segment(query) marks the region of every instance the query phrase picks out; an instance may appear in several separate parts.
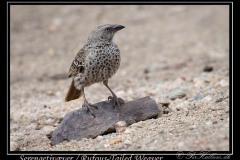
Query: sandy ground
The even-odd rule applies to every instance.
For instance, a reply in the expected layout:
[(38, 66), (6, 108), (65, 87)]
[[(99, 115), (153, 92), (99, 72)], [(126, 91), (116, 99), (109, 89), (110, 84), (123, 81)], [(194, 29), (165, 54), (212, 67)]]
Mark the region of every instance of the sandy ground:
[[(11, 6), (10, 35), (10, 119), (10, 150), (33, 150), (37, 151), (50, 150), (155, 150), (161, 151), (166, 150), (216, 150), (229, 151), (229, 33), (228, 6), (199, 6), (164, 5), (146, 6), (113, 6), (109, 5), (101, 6), (70, 6), (30, 6)], [(64, 142), (52, 147), (46, 135), (55, 129), (66, 113), (81, 107), (83, 103), (83, 98), (65, 103), (64, 98), (71, 80), (66, 78), (70, 65), (76, 54), (86, 41), (88, 35), (94, 27), (107, 23), (118, 23), (127, 27), (115, 35), (114, 42), (120, 47), (122, 60), (118, 72), (110, 79), (109, 84), (118, 96), (128, 101), (150, 95), (158, 103), (166, 100), (170, 102), (169, 108), (165, 109), (170, 112), (156, 119), (152, 119), (134, 124), (128, 127), (124, 133), (113, 133), (92, 139), (83, 139), (79, 141)], [(95, 84), (85, 89), (88, 100), (92, 103), (104, 100), (111, 94), (102, 84)], [(212, 71), (204, 72), (204, 67), (213, 67)], [(174, 96), (180, 97), (174, 100), (167, 98)], [(185, 95), (182, 99), (180, 95)]]

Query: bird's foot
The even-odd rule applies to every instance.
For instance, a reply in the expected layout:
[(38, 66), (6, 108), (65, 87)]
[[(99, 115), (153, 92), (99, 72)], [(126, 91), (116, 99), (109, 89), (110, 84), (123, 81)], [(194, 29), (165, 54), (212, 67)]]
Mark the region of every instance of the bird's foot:
[(125, 101), (121, 98), (116, 97), (118, 96), (109, 96), (108, 99), (109, 102), (110, 100), (112, 104), (114, 109), (115, 109), (117, 105), (119, 107), (124, 104), (125, 104)]
[(98, 109), (98, 107), (89, 103), (86, 101), (84, 101), (84, 105), (83, 103), (82, 107), (86, 107), (87, 109), (88, 114), (90, 112), (92, 116), (93, 114), (94, 118), (96, 117), (95, 114), (94, 114), (92, 109), (90, 108), (92, 107), (96, 109)]

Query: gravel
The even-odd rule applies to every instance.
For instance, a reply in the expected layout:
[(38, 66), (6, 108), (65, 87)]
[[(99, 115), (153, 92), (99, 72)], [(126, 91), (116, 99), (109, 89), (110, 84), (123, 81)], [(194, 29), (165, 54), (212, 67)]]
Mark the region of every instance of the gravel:
[[(220, 5), (171, 5), (167, 6), (155, 5), (139, 6), (135, 5), (121, 6), (113, 6), (109, 5), (95, 6), (78, 5), (34, 6), (15, 5), (10, 7), (11, 16), (10, 25), (11, 29), (10, 80), (10, 150), (33, 151), (51, 151), (116, 150), (151, 150), (162, 151), (207, 150), (214, 151), (218, 150), (229, 151), (229, 43), (228, 6)], [(48, 135), (56, 128), (67, 113), (80, 108), (83, 103), (83, 98), (65, 103), (64, 98), (71, 80), (66, 76), (71, 63), (76, 54), (86, 41), (88, 35), (93, 28), (104, 23), (120, 23), (127, 27), (114, 37), (114, 42), (120, 47), (122, 59), (120, 69), (109, 81), (109, 85), (117, 95), (127, 101), (147, 96), (155, 99), (163, 113), (157, 118), (139, 122), (128, 126), (125, 131), (118, 133), (111, 133), (99, 136), (93, 139), (83, 139), (79, 141), (72, 141), (64, 142), (52, 147)], [(89, 102), (94, 103), (107, 99), (110, 93), (102, 84), (95, 84), (85, 89)]]

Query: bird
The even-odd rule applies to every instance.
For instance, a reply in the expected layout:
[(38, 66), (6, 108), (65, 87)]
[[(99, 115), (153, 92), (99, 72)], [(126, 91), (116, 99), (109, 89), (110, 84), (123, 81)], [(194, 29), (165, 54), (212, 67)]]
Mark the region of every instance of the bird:
[(115, 74), (119, 67), (121, 59), (120, 55), (120, 51), (117, 45), (113, 42), (113, 38), (116, 32), (126, 27), (119, 24), (105, 24), (97, 27), (92, 31), (88, 37), (87, 41), (79, 51), (75, 57), (70, 67), (68, 74), (68, 78), (72, 78), (70, 86), (65, 97), (66, 102), (76, 99), (83, 96), (84, 101), (82, 107), (86, 107), (88, 112), (90, 112), (95, 118), (95, 115), (91, 107), (98, 109), (98, 107), (88, 102), (85, 95), (84, 89), (89, 86), (95, 83), (103, 82), (103, 83), (111, 93), (113, 95), (108, 97), (108, 100), (112, 102), (113, 108), (119, 107), (126, 102), (122, 99), (117, 97), (115, 93), (111, 89), (108, 85), (108, 80)]

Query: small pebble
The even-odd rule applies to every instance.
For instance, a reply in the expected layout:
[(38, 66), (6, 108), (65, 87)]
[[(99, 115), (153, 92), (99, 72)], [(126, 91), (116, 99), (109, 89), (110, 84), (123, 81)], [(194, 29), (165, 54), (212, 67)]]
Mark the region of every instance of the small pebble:
[(196, 128), (196, 125), (193, 125), (188, 128), (191, 130), (192, 130)]
[(127, 127), (127, 123), (124, 121), (120, 121), (118, 122), (114, 125), (117, 133), (121, 133), (125, 131)]
[(142, 128), (143, 126), (143, 122), (141, 120), (140, 122), (132, 124), (131, 126), (134, 127), (138, 128)]
[(169, 112), (168, 108), (170, 103), (170, 100), (167, 98), (156, 98), (155, 100), (157, 104), (159, 112), (158, 117), (162, 116), (162, 114), (166, 114), (166, 110), (168, 110), (168, 112)]
[(162, 97), (164, 98), (156, 98), (156, 101), (157, 105), (160, 105), (168, 107), (170, 103), (170, 100), (168, 98)]
[(98, 140), (102, 140), (103, 138), (103, 136), (97, 136), (96, 139)]
[(197, 93), (193, 96), (194, 101), (195, 100), (202, 100), (200, 99), (204, 98), (204, 94), (200, 92), (199, 92)]
[(207, 96), (202, 99), (204, 101), (211, 101), (212, 99), (212, 97), (211, 96)]
[[(185, 101), (177, 103), (178, 104), (172, 105), (171, 109), (172, 108), (174, 110), (180, 111), (181, 110), (185, 110), (185, 111), (189, 110), (190, 106), (189, 101), (185, 100)], [(179, 101), (181, 100), (177, 100), (175, 101)]]
[(186, 91), (183, 89), (181, 89), (177, 88), (179, 89), (175, 89), (169, 93), (168, 92), (168, 96), (167, 96), (170, 100), (174, 100), (178, 98), (180, 99), (186, 96)]
[(201, 80), (195, 80), (194, 82), (194, 86), (199, 89), (199, 88), (203, 88), (205, 86), (205, 82)]
[(131, 130), (128, 128), (123, 132), (128, 134), (131, 133)]
[(124, 144), (128, 145), (132, 145), (132, 141), (128, 140), (127, 140), (123, 142), (125, 143)]
[(212, 125), (212, 121), (207, 121), (206, 124), (208, 126)]
[(55, 52), (54, 48), (49, 48), (47, 52), (47, 53), (49, 56), (53, 56), (55, 53)]
[(124, 141), (123, 140), (122, 138), (117, 138), (119, 139), (116, 139), (110, 142), (111, 145)]
[(184, 146), (184, 142), (180, 142), (176, 145), (180, 148), (182, 148)]
[(167, 114), (171, 111), (170, 110), (169, 108), (163, 108), (163, 114)]
[(45, 122), (48, 124), (52, 124), (54, 121), (54, 119), (50, 118), (48, 118)]
[(54, 92), (50, 91), (48, 91), (47, 94), (49, 96), (54, 96), (56, 94)]
[(156, 64), (152, 64), (150, 65), (145, 69), (144, 70), (145, 75), (146, 74), (156, 71), (158, 69), (158, 65)]
[(152, 130), (156, 128), (156, 125), (153, 124), (149, 126), (148, 129), (148, 130)]
[(19, 127), (18, 124), (11, 124), (10, 127), (10, 132), (14, 132), (18, 130)]
[(205, 66), (203, 70), (205, 72), (209, 72), (213, 71), (213, 67), (211, 66)]
[(37, 128), (37, 124), (35, 123), (33, 123), (25, 127), (25, 130), (35, 130)]
[(212, 124), (217, 124), (217, 121), (213, 121)]
[(229, 82), (227, 80), (223, 79), (220, 81), (220, 85), (221, 87), (225, 87), (229, 86)]
[(16, 142), (10, 142), (10, 151), (19, 151), (20, 149), (19, 144)]
[(54, 127), (52, 126), (45, 126), (42, 128), (42, 132), (45, 134), (52, 132), (54, 129)]
[(110, 147), (110, 144), (104, 144), (104, 146), (105, 148)]
[(49, 140), (50, 138), (51, 140), (52, 136), (53, 131), (52, 131), (48, 133), (47, 132), (46, 136)]
[(48, 30), (49, 28), (49, 31), (54, 32), (58, 30), (59, 30), (60, 27), (62, 23), (62, 19), (60, 18), (55, 18), (55, 20), (54, 18), (52, 22), (50, 26), (49, 24)]

